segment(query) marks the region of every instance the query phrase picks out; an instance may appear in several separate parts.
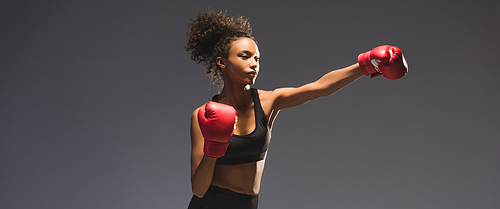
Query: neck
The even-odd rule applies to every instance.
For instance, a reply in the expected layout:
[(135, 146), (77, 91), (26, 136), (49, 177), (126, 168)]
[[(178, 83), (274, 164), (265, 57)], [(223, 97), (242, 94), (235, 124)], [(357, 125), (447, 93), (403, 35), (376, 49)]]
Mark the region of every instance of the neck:
[(225, 84), (223, 89), (219, 96), (219, 102), (231, 105), (237, 110), (239, 110), (246, 109), (252, 101), (251, 91), (248, 85), (238, 85), (234, 86)]

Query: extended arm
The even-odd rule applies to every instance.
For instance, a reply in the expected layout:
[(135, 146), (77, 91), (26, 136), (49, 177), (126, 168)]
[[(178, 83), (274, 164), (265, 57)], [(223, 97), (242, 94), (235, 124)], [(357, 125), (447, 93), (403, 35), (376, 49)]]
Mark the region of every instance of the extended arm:
[(405, 59), (400, 49), (397, 47), (386, 45), (385, 45), (374, 48), (373, 50), (363, 53), (358, 56), (358, 63), (351, 66), (330, 72), (325, 75), (316, 81), (297, 88), (280, 88), (272, 92), (271, 97), (273, 100), (273, 109), (279, 111), (279, 110), (300, 105), (314, 99), (332, 94), (364, 75), (371, 75), (372, 78), (378, 75), (382, 75), (387, 78), (393, 80), (399, 79), (407, 73), (408, 67)]
[(358, 64), (353, 64), (353, 65), (340, 69), (332, 71), (326, 74), (316, 81), (296, 88), (281, 88), (277, 89), (272, 92), (271, 96), (274, 100), (273, 109), (279, 110), (300, 105), (317, 98), (330, 95), (341, 89), (357, 79), (363, 76), (363, 74)]

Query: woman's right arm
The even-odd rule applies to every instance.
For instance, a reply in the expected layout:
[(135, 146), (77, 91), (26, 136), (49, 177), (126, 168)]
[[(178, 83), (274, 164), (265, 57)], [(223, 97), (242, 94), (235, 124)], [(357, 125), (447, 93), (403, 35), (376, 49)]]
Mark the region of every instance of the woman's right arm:
[(210, 158), (204, 155), (203, 149), (204, 143), (204, 139), (201, 132), (198, 122), (198, 112), (200, 107), (193, 112), (191, 119), (191, 126), (190, 130), (191, 140), (191, 180), (192, 190), (193, 194), (199, 197), (203, 197), (210, 185), (212, 181), (216, 160), (215, 158)]

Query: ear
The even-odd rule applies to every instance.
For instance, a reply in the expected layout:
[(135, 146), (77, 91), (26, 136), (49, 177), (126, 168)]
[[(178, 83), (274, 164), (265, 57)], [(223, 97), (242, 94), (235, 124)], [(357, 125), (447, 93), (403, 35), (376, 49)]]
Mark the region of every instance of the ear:
[(216, 60), (216, 64), (222, 69), (226, 68), (225, 67), (225, 63), (223, 58), (221, 57), (217, 57)]

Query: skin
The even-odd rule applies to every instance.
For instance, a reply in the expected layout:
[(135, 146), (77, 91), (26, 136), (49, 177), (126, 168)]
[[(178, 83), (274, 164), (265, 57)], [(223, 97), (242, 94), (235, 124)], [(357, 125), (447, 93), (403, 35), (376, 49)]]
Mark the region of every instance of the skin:
[[(251, 95), (251, 91), (245, 89), (245, 86), (254, 84), (259, 71), (259, 59), (260, 53), (255, 42), (248, 38), (241, 38), (232, 42), (227, 58), (217, 57), (217, 63), (223, 72), (225, 85), (219, 96), (219, 102), (232, 106), (236, 109), (238, 118), (235, 128), (234, 135), (245, 135), (251, 133), (255, 128), (254, 104)], [(211, 184), (220, 187), (244, 194), (259, 194), (260, 186), (265, 160), (251, 163), (236, 165), (216, 165), (216, 159), (208, 157), (203, 154), (203, 148), (204, 140), (198, 122), (197, 114), (202, 105), (193, 112), (191, 120), (191, 181), (193, 194), (202, 198)], [(273, 122), (279, 112), (284, 109), (300, 105), (317, 98), (330, 95), (363, 76), (362, 72), (357, 63), (347, 67), (329, 72), (316, 81), (296, 88), (280, 88), (270, 91), (258, 90), (262, 108), (271, 128)]]

